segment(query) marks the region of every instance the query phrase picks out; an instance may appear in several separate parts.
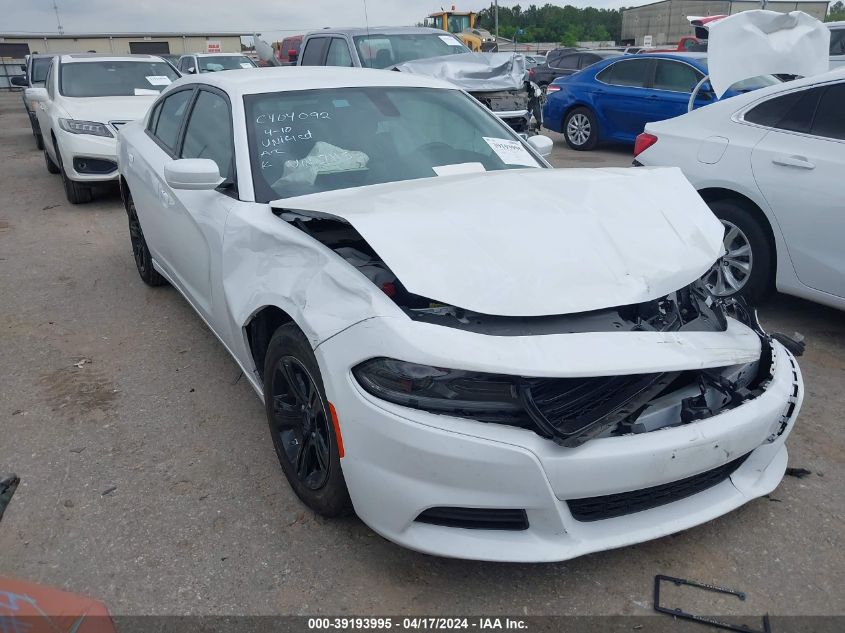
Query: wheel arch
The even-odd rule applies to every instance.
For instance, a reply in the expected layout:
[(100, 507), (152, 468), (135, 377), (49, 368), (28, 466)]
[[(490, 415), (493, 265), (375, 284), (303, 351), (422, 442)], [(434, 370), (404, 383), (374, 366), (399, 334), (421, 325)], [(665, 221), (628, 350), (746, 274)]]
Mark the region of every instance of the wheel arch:
[(257, 309), (243, 327), (243, 331), (248, 345), (250, 354), (255, 366), (257, 379), (263, 383), (263, 373), (266, 354), (270, 340), (277, 329), (283, 325), (290, 323), (296, 324), (295, 319), (287, 312), (278, 306), (270, 304)]
[(760, 224), (763, 229), (770, 247), (775, 255), (772, 259), (771, 279), (776, 279), (779, 259), (778, 245), (772, 224), (769, 218), (760, 206), (750, 198), (741, 193), (730, 189), (719, 187), (708, 187), (697, 191), (706, 203), (721, 201), (731, 201), (737, 204), (750, 213)]

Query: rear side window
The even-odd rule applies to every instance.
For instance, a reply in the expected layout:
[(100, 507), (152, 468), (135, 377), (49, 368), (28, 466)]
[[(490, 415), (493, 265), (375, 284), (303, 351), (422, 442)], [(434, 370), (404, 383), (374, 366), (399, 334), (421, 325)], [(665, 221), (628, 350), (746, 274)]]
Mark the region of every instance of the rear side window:
[(845, 27), (840, 29), (831, 29), (830, 50), (830, 55), (845, 55)]
[(555, 67), (563, 69), (567, 69), (576, 70), (578, 67), (579, 59), (579, 55), (575, 54), (567, 55), (562, 57), (556, 62)]
[(171, 150), (175, 150), (181, 125), (184, 118), (188, 103), (193, 92), (192, 90), (181, 90), (164, 99), (158, 110), (156, 120), (150, 122), (156, 126), (150, 130), (162, 144)]
[(597, 55), (593, 54), (583, 54), (581, 57), (580, 66), (582, 69), (587, 67), (599, 61), (601, 61), (601, 57)]
[(845, 140), (845, 83), (840, 83), (827, 88), (822, 96), (817, 108), (811, 131), (813, 135), (829, 138)]
[(312, 38), (307, 41), (301, 59), (300, 65), (311, 66), (322, 65), (325, 48), (329, 38)]
[(344, 39), (338, 38), (332, 38), (328, 50), (326, 61), (326, 66), (332, 66), (349, 67), (353, 66), (352, 60), (347, 43)]
[(767, 101), (757, 106), (745, 114), (745, 121), (769, 127), (804, 133), (808, 132), (823, 88), (814, 88), (806, 90), (793, 92)]
[(603, 70), (597, 75), (597, 79), (606, 83), (613, 85), (628, 87), (645, 87), (647, 83), (651, 60), (647, 59), (635, 59), (615, 63)]
[(687, 64), (679, 62), (664, 60), (659, 60), (656, 67), (653, 87), (654, 89), (687, 93), (691, 93), (694, 88), (704, 75)]
[(219, 95), (202, 89), (197, 98), (186, 127), (181, 154), (181, 158), (207, 158), (215, 161), (223, 178), (230, 178), (234, 154), (229, 106), (226, 100)]

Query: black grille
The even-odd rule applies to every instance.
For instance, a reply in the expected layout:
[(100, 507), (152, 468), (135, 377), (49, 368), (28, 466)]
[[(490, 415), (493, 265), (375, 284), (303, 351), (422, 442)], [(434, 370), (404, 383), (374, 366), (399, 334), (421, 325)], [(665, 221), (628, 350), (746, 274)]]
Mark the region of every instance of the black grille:
[(712, 487), (722, 482), (738, 469), (747, 458), (750, 453), (711, 470), (678, 481), (629, 492), (566, 501), (575, 520), (586, 522), (607, 519), (635, 513), (677, 501), (696, 494)]
[(83, 157), (74, 157), (73, 162), (74, 169), (77, 173), (94, 174), (106, 174), (114, 171), (118, 168), (115, 161), (104, 159), (99, 159)]
[(472, 529), (499, 530), (511, 530), (515, 531), (526, 530), (529, 526), (525, 510), (519, 509), (486, 509), (455, 507), (434, 507), (423, 511), (415, 520), (419, 522), (442, 526)]
[(569, 379), (527, 379), (521, 387), (522, 399), (527, 412), (538, 425), (565, 447), (578, 446), (606, 428), (634, 412), (659, 392), (674, 376), (660, 373)]

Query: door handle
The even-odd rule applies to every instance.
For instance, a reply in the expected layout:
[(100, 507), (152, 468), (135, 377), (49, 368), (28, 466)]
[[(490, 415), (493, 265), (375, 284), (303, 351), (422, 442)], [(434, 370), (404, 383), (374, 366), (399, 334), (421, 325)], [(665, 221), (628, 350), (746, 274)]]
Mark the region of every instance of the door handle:
[(780, 155), (775, 157), (771, 160), (774, 164), (788, 167), (792, 167), (810, 170), (815, 169), (815, 164), (804, 157), (795, 155), (789, 156)]

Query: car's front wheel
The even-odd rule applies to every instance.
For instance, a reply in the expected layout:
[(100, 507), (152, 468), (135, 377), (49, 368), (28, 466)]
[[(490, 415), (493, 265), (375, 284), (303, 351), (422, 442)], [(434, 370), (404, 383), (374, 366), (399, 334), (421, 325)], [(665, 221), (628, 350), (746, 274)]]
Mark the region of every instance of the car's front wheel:
[(323, 516), (332, 517), (351, 512), (351, 504), (340, 463), (339, 442), (317, 362), (308, 340), (295, 324), (289, 323), (278, 328), (271, 339), (265, 356), (264, 377), (264, 395), (266, 412), (275, 450), (283, 471), (295, 493), (307, 506)]
[(711, 210), (721, 221), (725, 228), (723, 241), (725, 253), (703, 277), (704, 282), (714, 295), (724, 297), (742, 295), (750, 304), (755, 304), (764, 299), (773, 286), (774, 276), (774, 254), (764, 227), (757, 217), (736, 201), (730, 200), (717, 200), (709, 203)]
[(55, 150), (67, 200), (73, 204), (81, 204), (90, 202), (93, 198), (91, 187), (75, 182), (69, 178), (64, 167), (60, 151), (57, 145), (54, 144)]
[(126, 207), (128, 218), (130, 239), (133, 255), (139, 275), (146, 284), (154, 287), (163, 285), (167, 283), (166, 279), (153, 268), (152, 257), (145, 240), (132, 195), (126, 190)]
[(48, 151), (44, 148), (44, 155), (47, 172), (51, 174), (56, 174), (60, 173), (60, 169), (56, 163), (51, 158)]
[(594, 149), (598, 143), (598, 125), (594, 113), (586, 107), (577, 107), (567, 113), (564, 120), (563, 131), (567, 144), (573, 149), (581, 151), (585, 151)]

